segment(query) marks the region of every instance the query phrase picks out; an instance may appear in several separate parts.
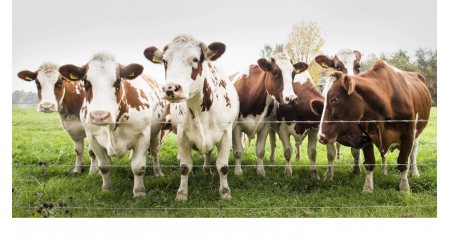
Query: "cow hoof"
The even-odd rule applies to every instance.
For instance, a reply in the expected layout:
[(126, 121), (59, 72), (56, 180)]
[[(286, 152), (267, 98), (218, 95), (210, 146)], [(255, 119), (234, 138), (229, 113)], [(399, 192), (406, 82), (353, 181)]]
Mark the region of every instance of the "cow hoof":
[(316, 180), (320, 180), (319, 174), (318, 174), (317, 170), (314, 170), (310, 172), (311, 179)]
[(231, 192), (229, 188), (227, 187), (221, 187), (219, 191), (222, 199), (226, 199), (228, 200), (232, 199), (231, 194)]
[(76, 176), (82, 172), (82, 167), (78, 166), (76, 167), (75, 167), (73, 171), (73, 175)]
[(356, 175), (360, 175), (361, 173), (360, 166), (359, 165), (355, 165), (353, 169), (353, 173)]
[(107, 193), (112, 192), (113, 188), (112, 186), (103, 186), (102, 189), (103, 192)]
[(242, 176), (243, 174), (242, 170), (240, 169), (235, 169), (234, 175), (235, 174), (237, 176)]
[(233, 197), (229, 194), (225, 194), (227, 195), (221, 195), (221, 198), (227, 200), (231, 200), (232, 198)]
[(145, 195), (145, 192), (136, 192), (138, 193), (133, 193), (133, 198), (138, 198), (145, 197), (146, 193)]
[(363, 189), (363, 193), (373, 193), (374, 189), (373, 191), (373, 188), (371, 188), (367, 187), (369, 188), (364, 187)]
[(265, 178), (266, 177), (265, 172), (265, 171), (266, 170), (262, 169), (263, 170), (257, 169), (257, 176), (260, 177)]
[(401, 192), (404, 192), (409, 193), (410, 191), (410, 189), (409, 184), (407, 180), (401, 180), (400, 184), (400, 188), (399, 186)]
[(301, 159), (301, 155), (300, 154), (296, 154), (295, 160), (298, 161), (302, 160)]
[(163, 173), (160, 171), (156, 172), (154, 172), (154, 177), (164, 177)]
[(177, 194), (176, 198), (174, 199), (177, 201), (187, 201), (188, 200), (188, 196), (187, 195)]
[(327, 170), (324, 176), (324, 181), (332, 181), (334, 176), (334, 172), (330, 171)]
[(290, 168), (289, 170), (285, 169), (284, 174), (284, 175), (286, 178), (291, 177), (292, 177), (292, 171)]
[(91, 167), (89, 171), (89, 174), (92, 174), (99, 173), (99, 171), (98, 167)]
[(414, 177), (420, 177), (420, 175), (418, 171), (416, 170), (414, 171), (410, 171), (410, 177), (416, 176)]
[(341, 161), (342, 159), (342, 154), (337, 154), (336, 159), (336, 161)]
[(388, 175), (388, 168), (386, 167), (382, 167), (382, 172), (384, 175)]
[(269, 159), (271, 163), (275, 163), (276, 162), (276, 158), (275, 155), (271, 155)]
[(203, 172), (204, 174), (211, 175), (212, 173), (211, 168), (209, 167), (203, 167)]

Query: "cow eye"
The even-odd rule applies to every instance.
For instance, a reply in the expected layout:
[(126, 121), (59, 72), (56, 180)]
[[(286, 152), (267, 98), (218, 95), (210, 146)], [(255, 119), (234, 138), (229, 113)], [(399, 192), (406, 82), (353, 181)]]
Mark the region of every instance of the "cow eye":
[(341, 71), (341, 68), (340, 67), (336, 67), (337, 72), (338, 71)]
[(193, 61), (194, 62), (198, 63), (197, 62), (199, 61), (198, 58), (194, 58)]
[(337, 96), (336, 98), (331, 99), (330, 103), (331, 101), (331, 104), (333, 104), (338, 100)]
[(276, 71), (275, 73), (273, 70), (272, 75), (276, 77), (277, 76)]

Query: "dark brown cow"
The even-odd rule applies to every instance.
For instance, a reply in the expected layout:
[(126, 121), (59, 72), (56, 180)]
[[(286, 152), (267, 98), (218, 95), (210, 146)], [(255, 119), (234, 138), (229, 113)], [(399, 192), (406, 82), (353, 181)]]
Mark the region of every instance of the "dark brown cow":
[[(316, 148), (317, 140), (317, 135), (319, 128), (319, 124), (322, 113), (324, 98), (320, 92), (316, 88), (308, 71), (308, 69), (303, 72), (296, 75), (293, 84), (294, 91), (298, 98), (294, 107), (279, 106), (276, 112), (277, 121), (283, 121), (280, 123), (272, 123), (272, 127), (278, 134), (283, 145), (285, 158), (286, 162), (285, 175), (293, 174), (290, 165), (290, 161), (292, 154), (292, 147), (290, 141), (290, 136), (294, 136), (297, 148), (297, 153), (300, 153), (300, 146), (303, 140), (308, 136), (308, 146), (307, 151), (311, 166), (310, 171), (311, 178), (316, 179), (320, 179), (315, 165), (317, 152)], [(329, 165), (324, 177), (324, 179), (329, 181), (333, 179), (333, 162), (336, 156), (336, 150), (334, 144), (327, 144), (327, 156)], [(288, 121), (312, 121), (312, 123), (292, 123)], [(316, 103), (317, 113), (311, 107), (312, 102)]]
[[(400, 150), (397, 161), (401, 176), (400, 190), (409, 192), (409, 185), (407, 177), (408, 169), (408, 158), (411, 159), (411, 174), (418, 174), (416, 160), (419, 138), (428, 121), (431, 107), (431, 96), (424, 83), (425, 78), (418, 73), (402, 71), (379, 59), (370, 70), (357, 76), (351, 76), (338, 72), (331, 73), (324, 90), (325, 100), (325, 105), (318, 138), (321, 143), (326, 144), (338, 141), (344, 145), (363, 149), (365, 160), (366, 178), (363, 192), (373, 192), (373, 172), (375, 161), (373, 143), (383, 155), (387, 154), (389, 150), (396, 149)], [(384, 122), (387, 120), (410, 120), (407, 122)], [(324, 122), (337, 120), (352, 121), (343, 123), (331, 122)], [(312, 108), (317, 109), (320, 104), (312, 102)], [(379, 122), (366, 122), (374, 120)]]
[[(84, 84), (80, 82), (67, 81), (58, 71), (59, 65), (50, 62), (46, 62), (41, 65), (37, 71), (33, 72), (25, 70), (18, 73), (18, 77), (26, 81), (35, 81), (38, 93), (39, 102), (38, 107), (38, 112), (50, 113), (55, 112), (59, 112), (61, 123), (66, 132), (68, 133), (74, 143), (74, 148), (76, 155), (76, 161), (73, 173), (77, 174), (81, 173), (83, 162), (84, 140), (86, 136), (85, 130), (80, 121), (80, 111), (85, 97)], [(89, 154), (91, 158), (91, 162), (90, 173), (94, 173), (98, 171), (96, 156), (89, 146)]]

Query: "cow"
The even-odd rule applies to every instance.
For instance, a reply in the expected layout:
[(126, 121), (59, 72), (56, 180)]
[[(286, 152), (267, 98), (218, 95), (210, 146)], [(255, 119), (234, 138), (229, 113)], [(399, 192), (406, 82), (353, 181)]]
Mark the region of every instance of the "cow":
[(171, 103), (171, 123), (173, 130), (177, 135), (177, 144), (180, 160), (181, 183), (176, 196), (176, 201), (184, 201), (188, 199), (188, 178), (192, 169), (191, 148), (195, 148), (205, 154), (205, 162), (204, 171), (209, 172), (210, 159), (213, 148), (217, 145), (217, 154), (216, 167), (220, 177), (220, 184), (219, 193), (223, 199), (231, 199), (231, 193), (227, 180), (227, 176), (229, 169), (228, 160), (229, 152), (232, 146), (232, 130), (239, 113), (239, 100), (236, 90), (224, 71), (216, 61), (226, 50), (225, 44), (218, 42), (213, 42), (208, 46), (191, 35), (178, 35), (167, 45), (161, 50), (153, 46), (145, 49), (144, 54), (147, 59), (154, 63), (161, 64), (165, 67), (165, 82), (163, 86), (164, 99)]
[[(276, 118), (277, 122), (272, 123), (272, 127), (278, 134), (283, 145), (286, 163), (285, 172), (285, 176), (291, 176), (292, 172), (290, 164), (290, 160), (292, 155), (292, 147), (290, 141), (290, 136), (294, 137), (297, 146), (300, 146), (303, 140), (308, 136), (308, 142), (307, 153), (310, 160), (310, 175), (312, 179), (320, 179), (315, 165), (317, 153), (316, 147), (317, 143), (317, 135), (319, 128), (319, 124), (322, 113), (321, 108), (316, 111), (310, 107), (313, 101), (318, 105), (323, 104), (324, 98), (322, 94), (317, 90), (308, 70), (304, 69), (303, 71), (295, 75), (293, 86), (294, 91), (297, 96), (297, 101), (294, 107), (280, 105), (276, 112)], [(324, 176), (324, 180), (330, 181), (334, 178), (333, 163), (336, 156), (335, 144), (331, 143), (326, 145), (327, 151), (327, 158), (329, 164)], [(298, 121), (296, 124), (291, 121)], [(311, 123), (305, 122), (310, 120)]]
[[(319, 55), (314, 58), (315, 62), (324, 68), (331, 68), (335, 70), (351, 76), (360, 74), (360, 68), (361, 54), (358, 50), (353, 51), (347, 48), (345, 48), (338, 51), (333, 59), (331, 59), (327, 56), (323, 55)], [(362, 162), (361, 154), (359, 149), (351, 148), (351, 153), (354, 159), (353, 173), (359, 175), (361, 172), (359, 165), (360, 162)], [(341, 145), (336, 141), (337, 159), (338, 161), (342, 159)], [(382, 170), (386, 175), (388, 170), (387, 165), (387, 157), (383, 157), (382, 163)]]
[[(37, 89), (39, 101), (37, 109), (38, 112), (48, 113), (57, 112), (59, 113), (61, 123), (65, 131), (68, 133), (74, 144), (74, 149), (76, 156), (75, 168), (73, 170), (73, 175), (78, 175), (82, 170), (83, 162), (84, 140), (86, 136), (85, 130), (80, 121), (80, 112), (85, 96), (84, 86), (82, 82), (77, 82), (69, 81), (59, 74), (59, 65), (51, 62), (43, 62), (36, 72), (25, 70), (18, 73), (18, 77), (29, 82), (35, 81)], [(89, 152), (91, 163), (89, 174), (98, 172), (97, 162), (95, 154), (89, 146)]]
[(144, 177), (146, 169), (146, 158), (149, 148), (154, 162), (154, 176), (162, 176), (158, 157), (160, 146), (160, 133), (167, 111), (167, 103), (160, 98), (161, 88), (159, 84), (148, 75), (142, 74), (144, 68), (138, 64), (130, 64), (125, 66), (117, 62), (113, 54), (103, 51), (93, 55), (87, 64), (80, 67), (70, 64), (65, 65), (59, 68), (61, 75), (72, 81), (83, 81), (86, 93), (85, 100), (80, 112), (82, 124), (85, 128), (88, 139), (94, 152), (98, 158), (99, 168), (103, 181), (102, 188), (109, 191), (113, 186), (111, 175), (111, 157), (123, 158), (128, 150), (132, 150), (131, 159), (131, 167), (134, 177), (133, 198), (145, 196)]
[[(324, 91), (325, 99), (318, 137), (319, 142), (326, 144), (337, 142), (362, 150), (365, 158), (364, 166), (366, 171), (365, 183), (363, 188), (363, 192), (373, 192), (373, 173), (375, 161), (373, 144), (377, 147), (382, 156), (386, 155), (389, 150), (399, 149), (399, 154), (397, 159), (398, 167), (401, 172), (400, 190), (406, 192), (410, 190), (407, 177), (408, 173), (408, 158), (410, 158), (411, 175), (418, 175), (416, 160), (418, 148), (418, 140), (428, 121), (431, 108), (431, 96), (425, 84), (425, 79), (421, 74), (413, 72), (406, 72), (398, 69), (382, 60), (378, 60), (371, 69), (361, 74), (353, 76), (339, 72), (333, 72), (329, 75)], [(317, 110), (318, 104), (312, 101), (312, 107)], [(334, 122), (341, 120), (349, 122)]]
[[(235, 175), (242, 175), (241, 160), (243, 153), (243, 149), (241, 137), (244, 132), (251, 140), (257, 135), (256, 145), (257, 165), (257, 176), (265, 177), (265, 172), (263, 162), (265, 151), (265, 143), (268, 135), (271, 131), (271, 125), (270, 121), (276, 120), (276, 110), (278, 105), (285, 106), (294, 106), (297, 100), (297, 95), (295, 95), (292, 85), (294, 76), (298, 73), (302, 72), (308, 68), (308, 65), (302, 62), (293, 64), (290, 58), (286, 52), (277, 52), (269, 60), (262, 58), (257, 61), (258, 65), (250, 65), (243, 70), (230, 76), (239, 96), (240, 102), (239, 122), (233, 130), (233, 154), (235, 158)], [(271, 161), (274, 162), (276, 137), (272, 130), (271, 143)], [(292, 175), (292, 172), (285, 172), (286, 177)], [(285, 152), (285, 156), (293, 153)]]

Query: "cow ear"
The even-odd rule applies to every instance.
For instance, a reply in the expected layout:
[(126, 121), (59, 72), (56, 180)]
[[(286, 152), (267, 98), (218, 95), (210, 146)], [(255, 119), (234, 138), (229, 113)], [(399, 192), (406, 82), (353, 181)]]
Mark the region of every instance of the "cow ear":
[(260, 68), (264, 71), (271, 71), (272, 69), (272, 64), (265, 58), (260, 58), (257, 62)]
[(356, 58), (359, 62), (361, 59), (361, 53), (359, 51), (355, 50), (354, 53), (356, 57)]
[(324, 68), (334, 68), (334, 61), (328, 57), (324, 55), (319, 55), (314, 58), (315, 62)]
[(368, 122), (374, 120), (366, 117), (364, 117), (360, 119), (362, 122), (360, 124), (362, 130), (369, 136), (371, 140), (378, 148), (378, 149), (382, 149), (382, 144), (381, 131), (379, 125), (375, 122)]
[(22, 71), (18, 73), (18, 77), (26, 81), (32, 81), (36, 80), (37, 76), (37, 70), (36, 72), (32, 72), (27, 70), (23, 70), (25, 71)]
[(293, 64), (293, 65), (296, 70), (297, 75), (299, 73), (301, 73), (308, 69), (309, 65), (307, 63), (301, 62), (297, 62), (299, 63)]
[(140, 75), (141, 75), (144, 69), (144, 68), (142, 65), (133, 63), (134, 64), (130, 64), (122, 68), (120, 72), (120, 77), (123, 78), (130, 80), (134, 79)]
[(85, 75), (87, 71), (87, 65), (80, 67), (70, 64), (66, 64), (68, 65), (64, 65), (59, 68), (59, 71), (61, 75), (71, 81), (76, 81), (82, 79)]
[(164, 52), (159, 50), (159, 49), (153, 46), (152, 47), (146, 48), (144, 51), (144, 56), (150, 61), (157, 64), (161, 64), (162, 63), (162, 59), (163, 55)]
[[(207, 48), (205, 52), (206, 59), (209, 59), (210, 61), (214, 61), (221, 57), (221, 55), (225, 52), (226, 48), (226, 45), (220, 42), (212, 42)], [(202, 45), (202, 49), (204, 48)]]
[(323, 112), (324, 104), (322, 100), (314, 99), (310, 101), (310, 106), (313, 113), (318, 116), (321, 116)]
[(355, 88), (355, 83), (353, 79), (349, 76), (346, 73), (341, 79), (344, 87), (347, 91), (349, 96), (351, 94), (352, 94)]

